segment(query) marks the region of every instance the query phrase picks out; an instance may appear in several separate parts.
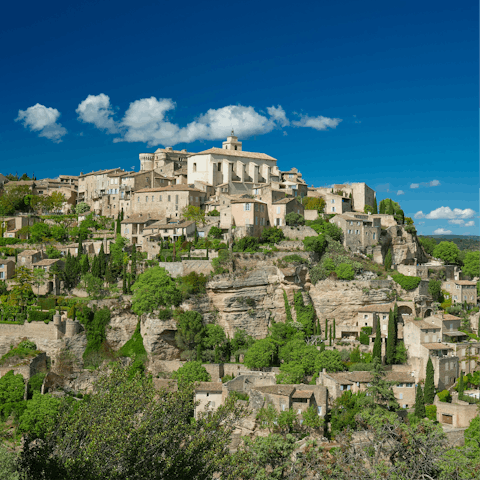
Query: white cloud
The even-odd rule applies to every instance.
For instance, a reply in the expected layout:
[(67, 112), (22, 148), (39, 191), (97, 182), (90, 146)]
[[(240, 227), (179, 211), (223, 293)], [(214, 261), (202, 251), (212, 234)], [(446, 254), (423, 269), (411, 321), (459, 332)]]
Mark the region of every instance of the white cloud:
[(280, 126), (284, 127), (290, 125), (290, 122), (286, 116), (286, 114), (282, 107), (279, 104), (278, 107), (268, 107), (267, 110), (268, 113), (272, 119), (280, 124)]
[(419, 188), (420, 185), (417, 183), (412, 183), (410, 186), (411, 189), (415, 189)]
[(429, 186), (433, 187), (438, 186), (441, 184), (438, 180), (433, 180), (429, 182), (428, 185)]
[[(422, 211), (417, 212), (414, 216), (414, 218), (440, 219), (457, 220), (462, 220), (471, 218), (475, 215), (475, 211), (467, 208), (463, 210), (458, 208), (451, 209), (450, 207), (446, 207), (442, 206), (442, 207), (436, 209), (425, 215)], [(453, 221), (452, 221), (449, 223), (458, 223)]]
[(91, 123), (98, 129), (107, 131), (109, 133), (118, 133), (119, 131), (118, 127), (113, 117), (114, 113), (110, 103), (110, 98), (102, 93), (98, 95), (90, 95), (78, 105), (76, 112), (80, 120), (85, 123)]
[(475, 226), (475, 222), (472, 220), (466, 223), (465, 224), (464, 226), (467, 227), (473, 227)]
[(308, 127), (313, 128), (317, 130), (326, 130), (329, 128), (335, 129), (336, 127), (342, 120), (338, 118), (332, 118), (320, 116), (315, 117), (311, 117), (307, 115), (300, 115), (300, 120), (291, 122), (293, 125), (299, 127)]
[(443, 228), (439, 228), (432, 232), (436, 235), (447, 235), (452, 234), (452, 232), (451, 230), (447, 230)]
[(397, 193), (397, 195), (404, 195), (405, 192), (402, 190), (398, 190)]
[(464, 220), (462, 219), (451, 219), (453, 220), (449, 220), (448, 223), (453, 224), (461, 225), (464, 224)]
[(40, 132), (38, 136), (47, 138), (57, 143), (61, 142), (61, 139), (68, 131), (60, 124), (57, 121), (61, 114), (57, 109), (51, 108), (37, 103), (37, 104), (26, 109), (25, 111), (19, 109), (18, 116), (14, 121), (21, 121), (24, 127), (30, 129), (30, 131)]

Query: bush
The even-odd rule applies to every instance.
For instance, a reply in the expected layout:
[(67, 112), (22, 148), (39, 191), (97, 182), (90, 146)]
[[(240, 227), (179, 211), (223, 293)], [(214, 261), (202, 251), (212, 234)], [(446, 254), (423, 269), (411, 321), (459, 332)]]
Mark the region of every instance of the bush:
[(305, 224), (305, 220), (303, 216), (294, 212), (289, 212), (285, 217), (285, 221), (287, 225), (292, 226), (303, 225)]
[(223, 232), (221, 228), (214, 226), (212, 226), (209, 231), (208, 236), (208, 237), (216, 239), (218, 239), (222, 238), (222, 236)]
[(172, 312), (170, 309), (166, 308), (164, 309), (160, 309), (158, 314), (158, 318), (161, 320), (167, 320), (171, 318), (172, 318)]
[(338, 278), (344, 280), (353, 280), (355, 273), (352, 266), (350, 264), (342, 263), (335, 269), (335, 273), (336, 273)]
[(277, 227), (268, 227), (270, 228), (265, 228), (262, 233), (261, 238), (262, 243), (266, 243), (273, 244), (278, 243), (286, 238), (285, 237), (283, 230)]
[(304, 258), (297, 254), (291, 254), (293, 255), (288, 255), (282, 258), (281, 257), (281, 262), (288, 263), (298, 263), (305, 264), (309, 262)]
[(370, 341), (369, 337), (366, 333), (362, 332), (361, 332), (359, 340), (361, 344), (365, 345), (369, 345)]
[(348, 366), (348, 370), (351, 371), (373, 371), (374, 367), (374, 363), (353, 363)]
[(412, 276), (406, 276), (400, 273), (397, 273), (392, 275), (393, 280), (404, 289), (407, 290), (412, 290), (418, 287), (419, 283), (420, 283), (421, 279), (420, 277)]
[(432, 421), (436, 421), (437, 407), (434, 405), (427, 405), (425, 406), (426, 416), (427, 418)]
[(220, 212), (217, 210), (215, 209), (207, 213), (207, 216), (220, 216)]
[(327, 246), (327, 240), (325, 235), (320, 235), (316, 237), (306, 237), (303, 241), (304, 246), (306, 251), (311, 251), (315, 252), (319, 254), (323, 254)]
[(56, 303), (55, 298), (39, 298), (38, 303), (42, 310), (48, 310), (55, 309), (56, 305)]
[(242, 252), (253, 253), (258, 252), (259, 248), (259, 241), (257, 237), (246, 236), (237, 241), (234, 245), (233, 250), (235, 252)]
[(47, 312), (41, 311), (37, 311), (33, 310), (29, 312), (28, 318), (28, 322), (35, 321), (43, 321), (46, 323), (48, 323), (53, 320), (53, 315), (55, 314), (55, 310), (51, 310)]
[(451, 403), (452, 399), (452, 398), (449, 391), (448, 390), (444, 390), (442, 391), (437, 393), (438, 396), (440, 401), (442, 402)]

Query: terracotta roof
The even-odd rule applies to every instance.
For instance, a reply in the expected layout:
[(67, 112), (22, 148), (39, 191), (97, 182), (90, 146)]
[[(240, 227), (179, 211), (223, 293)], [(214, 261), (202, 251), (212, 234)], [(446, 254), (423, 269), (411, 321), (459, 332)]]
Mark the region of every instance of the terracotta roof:
[(177, 184), (179, 185), (172, 185), (164, 187), (145, 188), (137, 191), (136, 193), (157, 192), (166, 192), (173, 191), (171, 192), (180, 191), (188, 191), (201, 193), (205, 193), (198, 189), (190, 187), (187, 185)]
[(295, 398), (302, 399), (307, 399), (311, 398), (314, 394), (313, 395), (313, 391), (307, 391), (297, 390), (293, 393), (292, 398), (295, 399)]
[(11, 262), (15, 263), (14, 262), (13, 260), (4, 259), (0, 259), (0, 264), (4, 265), (9, 263)]
[(41, 252), (38, 250), (26, 250), (18, 254), (18, 256), (27, 256), (36, 254)]
[(231, 200), (232, 205), (233, 204), (237, 204), (252, 203), (262, 204), (266, 205), (266, 202), (260, 200), (248, 198), (244, 198), (246, 199), (239, 199)]
[(443, 332), (444, 335), (452, 337), (460, 337), (465, 336), (466, 338), (467, 334), (466, 333), (458, 331), (447, 331)]
[(461, 320), (461, 318), (450, 314), (447, 314), (443, 315), (443, 320)]
[(146, 214), (133, 214), (124, 219), (121, 223), (122, 224), (145, 223), (149, 221), (156, 221), (161, 220), (158, 218), (149, 216)]
[(258, 391), (262, 393), (279, 395), (284, 396), (290, 396), (295, 391), (295, 387), (290, 385), (273, 385), (269, 386), (257, 387), (252, 387), (257, 391)]
[(166, 223), (162, 220), (159, 221), (154, 223), (145, 228), (145, 229), (162, 228), (164, 229), (167, 228), (171, 229), (176, 228), (184, 228), (189, 226), (190, 225), (196, 223), (192, 221), (184, 221), (180, 223)]
[(475, 281), (459, 280), (455, 280), (455, 284), (467, 286), (476, 286), (476, 282)]
[(375, 312), (388, 313), (391, 308), (392, 310), (393, 304), (391, 303), (387, 303), (389, 304), (376, 304), (368, 305), (361, 307), (360, 307), (356, 310), (359, 312)]
[(197, 382), (195, 388), (196, 392), (200, 391), (215, 392), (222, 392), (222, 388), (223, 384), (220, 382)]
[(90, 172), (90, 173), (80, 175), (79, 178), (94, 175), (102, 175), (119, 170), (123, 170), (120, 168), (111, 168), (113, 169), (108, 169)]
[(22, 186), (26, 185), (29, 186), (33, 186), (36, 182), (32, 180), (28, 181), (24, 180), (19, 180), (17, 181), (10, 181), (7, 185), (6, 183), (5, 187), (8, 188), (20, 185)]
[(422, 344), (422, 346), (430, 350), (453, 350), (453, 348), (445, 344), (439, 343), (424, 343), (426, 344)]
[(117, 177), (126, 176), (135, 172), (113, 172), (113, 173), (106, 175), (109, 177)]
[(277, 204), (286, 204), (292, 202), (290, 201), (294, 201), (298, 200), (294, 197), (289, 197), (291, 198), (284, 198), (275, 202), (272, 203)]
[(442, 328), (438, 325), (437, 325), (434, 323), (423, 320), (417, 320), (419, 321), (415, 321), (411, 322), (419, 328), (422, 329), (431, 329), (433, 328), (438, 329)]
[(345, 372), (341, 372), (343, 373), (328, 373), (326, 374), (338, 383), (344, 385), (352, 385), (353, 383), (352, 381), (347, 378), (347, 373)]
[(46, 266), (51, 265), (60, 261), (62, 260), (60, 259), (42, 259), (44, 260), (40, 260), (40, 261), (33, 264), (35, 266)]
[(207, 150), (194, 154), (193, 156), (198, 155), (212, 154), (219, 155), (228, 156), (249, 158), (258, 159), (262, 159), (276, 161), (276, 159), (266, 154), (262, 153), (241, 151), (235, 150), (230, 150), (214, 147)]

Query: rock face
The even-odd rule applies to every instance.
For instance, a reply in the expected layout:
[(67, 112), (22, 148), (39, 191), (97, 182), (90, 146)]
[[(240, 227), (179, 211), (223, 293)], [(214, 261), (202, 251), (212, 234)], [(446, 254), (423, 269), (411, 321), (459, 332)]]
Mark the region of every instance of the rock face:
[(378, 246), (373, 248), (373, 253), (375, 262), (383, 264), (386, 255), (390, 247), (392, 248), (392, 264), (396, 265), (400, 264), (411, 265), (418, 263), (426, 263), (428, 259), (423, 249), (420, 245), (416, 236), (411, 234), (406, 231), (404, 226), (391, 226), (382, 232)]
[(141, 332), (145, 349), (149, 355), (153, 355), (160, 360), (175, 360), (180, 358), (180, 350), (177, 348), (175, 340), (175, 335), (177, 328), (176, 323), (173, 319), (167, 320), (160, 320), (153, 314), (151, 315), (142, 316), (141, 323)]
[(138, 316), (130, 310), (129, 305), (125, 305), (124, 308), (112, 310), (110, 323), (106, 329), (106, 336), (108, 344), (115, 350), (120, 349), (132, 336), (138, 323)]

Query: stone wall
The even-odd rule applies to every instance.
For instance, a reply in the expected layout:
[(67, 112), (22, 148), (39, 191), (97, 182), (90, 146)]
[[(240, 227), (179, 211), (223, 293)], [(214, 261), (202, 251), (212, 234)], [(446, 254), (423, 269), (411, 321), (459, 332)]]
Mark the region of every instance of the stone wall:
[(319, 218), (319, 215), (317, 210), (304, 210), (304, 216), (305, 220), (311, 220), (311, 221), (315, 220)]
[(302, 251), (305, 249), (303, 242), (299, 240), (298, 241), (294, 240), (284, 240), (277, 244), (276, 247), (280, 250), (289, 250), (290, 252), (294, 251), (298, 249)]
[(290, 251), (286, 252), (274, 252), (270, 254), (258, 253), (242, 253), (238, 252), (233, 254), (236, 269), (250, 269), (253, 267), (257, 269), (267, 266), (274, 266), (278, 260), (280, 260), (285, 257), (295, 254), (311, 262), (318, 261), (318, 257), (314, 252), (294, 251)]
[(212, 260), (183, 260), (180, 262), (159, 262), (159, 266), (165, 268), (168, 273), (174, 278), (187, 275), (192, 272), (207, 275), (213, 271)]
[(435, 397), (434, 404), (437, 408), (437, 421), (443, 425), (447, 424), (454, 428), (467, 428), (472, 420), (477, 414), (477, 404), (468, 404), (467, 402), (459, 401), (454, 394), (451, 402), (453, 403), (441, 402), (437, 395)]
[(314, 236), (318, 236), (317, 232), (313, 229), (311, 227), (305, 226), (292, 227), (288, 226), (282, 226), (281, 229), (286, 237), (292, 240), (302, 240), (307, 237)]
[(13, 369), (14, 374), (21, 374), (27, 383), (31, 377), (40, 372), (46, 372), (47, 368), (46, 359), (46, 354), (43, 352), (33, 358), (27, 359), (21, 361), (15, 365), (9, 365), (0, 367), (0, 377), (2, 377), (7, 373)]
[(0, 355), (7, 353), (11, 345), (19, 342), (22, 338), (26, 338), (38, 344), (36, 345), (40, 348), (39, 343), (54, 341), (58, 339), (58, 331), (52, 322), (46, 324), (43, 322), (33, 322), (22, 325), (0, 324)]

